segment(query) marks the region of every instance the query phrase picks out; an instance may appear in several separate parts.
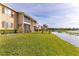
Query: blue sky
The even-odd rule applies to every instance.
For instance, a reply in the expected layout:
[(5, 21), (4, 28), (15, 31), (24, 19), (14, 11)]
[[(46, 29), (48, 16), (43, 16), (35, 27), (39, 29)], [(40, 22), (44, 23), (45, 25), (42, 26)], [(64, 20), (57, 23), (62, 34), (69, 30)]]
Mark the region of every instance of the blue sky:
[(58, 28), (62, 27), (60, 28), (66, 28), (64, 27), (69, 28), (70, 27), (71, 28), (75, 27), (73, 28), (79, 28), (79, 4), (74, 4), (60, 3), (9, 3), (7, 4), (6, 5), (18, 11), (22, 11), (31, 16), (38, 21), (38, 24), (39, 22), (42, 26), (42, 24), (46, 24), (50, 27), (54, 27)]

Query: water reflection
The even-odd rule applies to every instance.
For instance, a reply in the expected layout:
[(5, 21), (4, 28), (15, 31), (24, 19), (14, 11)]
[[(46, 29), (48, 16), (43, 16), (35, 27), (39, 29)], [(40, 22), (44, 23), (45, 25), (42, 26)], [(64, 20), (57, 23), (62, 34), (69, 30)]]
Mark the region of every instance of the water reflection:
[(79, 47), (79, 34), (74, 34), (77, 32), (71, 32), (73, 33), (69, 32), (51, 32), (53, 33), (62, 39), (78, 47)]

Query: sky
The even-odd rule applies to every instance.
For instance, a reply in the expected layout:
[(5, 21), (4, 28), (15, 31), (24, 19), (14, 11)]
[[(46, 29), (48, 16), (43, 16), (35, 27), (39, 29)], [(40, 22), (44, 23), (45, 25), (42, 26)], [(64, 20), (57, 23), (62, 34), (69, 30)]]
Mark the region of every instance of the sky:
[(49, 27), (54, 28), (79, 28), (79, 4), (75, 3), (77, 4), (73, 3), (7, 3), (5, 4), (13, 9), (17, 10), (18, 11), (22, 11), (26, 13), (26, 14), (32, 16), (36, 21), (37, 19), (37, 21), (40, 25), (47, 24)]

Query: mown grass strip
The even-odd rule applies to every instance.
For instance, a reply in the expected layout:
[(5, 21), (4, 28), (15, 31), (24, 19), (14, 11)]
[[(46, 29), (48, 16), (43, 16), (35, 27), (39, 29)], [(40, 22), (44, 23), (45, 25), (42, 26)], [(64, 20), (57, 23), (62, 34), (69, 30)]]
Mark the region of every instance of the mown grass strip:
[(70, 56), (75, 55), (73, 56), (77, 55), (75, 56), (79, 55), (79, 48), (76, 47), (67, 42), (64, 41), (55, 35), (54, 34), (50, 34), (46, 33), (42, 34), (39, 32), (34, 32), (36, 33), (31, 33), (21, 34), (7, 35), (0, 35), (0, 55), (3, 55), (1, 56), (5, 55), (9, 55), (10, 57), (10, 55), (17, 56)]

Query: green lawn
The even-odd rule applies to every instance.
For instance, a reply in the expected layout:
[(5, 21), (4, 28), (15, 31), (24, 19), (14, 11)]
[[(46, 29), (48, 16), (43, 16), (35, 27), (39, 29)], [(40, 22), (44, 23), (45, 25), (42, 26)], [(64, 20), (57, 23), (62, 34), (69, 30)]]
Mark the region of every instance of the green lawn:
[(11, 56), (10, 55), (16, 56), (20, 55), (18, 56), (56, 56), (54, 55), (59, 56), (60, 55), (61, 56), (65, 55), (66, 56), (70, 55), (69, 56), (75, 55), (73, 56), (78, 55), (79, 55), (79, 48), (76, 47), (62, 40), (53, 34), (49, 34), (45, 33), (46, 34), (36, 33), (29, 33), (27, 34), (21, 34), (7, 35), (0, 35), (0, 55), (4, 56), (4, 55), (8, 56), (7, 55)]

